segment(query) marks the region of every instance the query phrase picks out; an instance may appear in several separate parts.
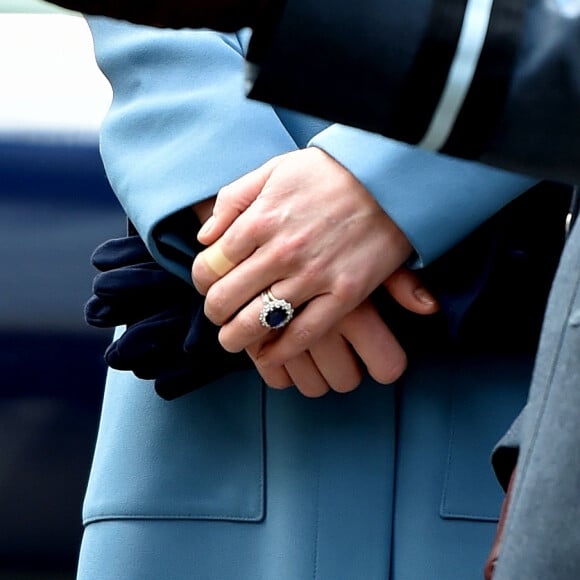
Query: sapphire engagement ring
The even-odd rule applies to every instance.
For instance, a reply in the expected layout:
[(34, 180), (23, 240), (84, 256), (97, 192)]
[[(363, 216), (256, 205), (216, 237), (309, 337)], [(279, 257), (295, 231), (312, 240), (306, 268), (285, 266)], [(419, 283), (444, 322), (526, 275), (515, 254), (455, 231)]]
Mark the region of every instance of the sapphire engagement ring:
[(274, 297), (270, 289), (262, 292), (261, 295), (263, 306), (259, 316), (260, 321), (263, 326), (272, 329), (276, 329), (281, 328), (290, 322), (293, 316), (294, 310), (290, 303), (283, 299), (278, 299)]

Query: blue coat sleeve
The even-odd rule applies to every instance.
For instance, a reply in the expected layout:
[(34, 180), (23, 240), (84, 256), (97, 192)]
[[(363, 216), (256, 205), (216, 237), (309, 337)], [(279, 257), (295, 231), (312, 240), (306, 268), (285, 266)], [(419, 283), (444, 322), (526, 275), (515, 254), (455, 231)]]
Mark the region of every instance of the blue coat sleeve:
[(418, 149), (380, 136), (346, 126), (335, 124), (317, 134), (309, 144), (325, 150), (357, 177), (407, 236), (417, 254), (416, 267), (424, 266), (443, 254), (516, 197), (534, 185), (535, 179)]
[[(215, 195), (221, 187), (260, 165), (276, 155), (295, 149), (296, 145), (272, 107), (247, 100), (243, 93), (242, 47), (238, 35), (223, 35), (208, 31), (169, 31), (137, 26), (98, 17), (87, 19), (93, 35), (97, 62), (113, 87), (113, 102), (101, 129), (101, 152), (108, 177), (125, 210), (157, 260), (170, 270), (190, 281), (190, 252), (196, 233), (193, 212), (182, 211), (197, 202)], [(165, 228), (166, 219), (180, 213), (180, 228)]]
[[(339, 125), (332, 126), (310, 117), (246, 100), (240, 90), (245, 37), (204, 31), (163, 31), (92, 17), (90, 23), (98, 62), (113, 86), (114, 100), (102, 127), (101, 151), (109, 179), (124, 208), (158, 261), (188, 282), (196, 226), (189, 206), (214, 195), (222, 186), (278, 154), (310, 144), (322, 147), (344, 165), (366, 186), (407, 235), (417, 250), (420, 266), (438, 257), (533, 182), (528, 179), (415, 150), (379, 136)], [(477, 195), (480, 190), (488, 192), (486, 196)]]

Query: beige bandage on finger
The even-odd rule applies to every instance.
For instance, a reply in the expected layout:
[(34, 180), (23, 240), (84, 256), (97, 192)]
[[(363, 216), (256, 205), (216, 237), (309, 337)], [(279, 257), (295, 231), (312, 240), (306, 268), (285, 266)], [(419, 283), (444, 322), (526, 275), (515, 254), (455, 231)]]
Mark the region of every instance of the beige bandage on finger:
[(221, 249), (218, 241), (207, 248), (201, 253), (208, 267), (216, 274), (220, 277), (224, 276), (227, 273), (234, 268), (235, 264), (230, 261), (225, 255)]

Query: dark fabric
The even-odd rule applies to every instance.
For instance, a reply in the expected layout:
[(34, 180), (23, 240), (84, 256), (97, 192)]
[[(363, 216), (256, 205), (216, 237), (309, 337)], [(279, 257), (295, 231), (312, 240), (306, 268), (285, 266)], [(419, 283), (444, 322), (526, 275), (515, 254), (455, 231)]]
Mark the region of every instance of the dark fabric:
[[(431, 6), (423, 39), (418, 47), (414, 62), (402, 87), (396, 111), (388, 121), (382, 132), (389, 134), (391, 138), (410, 143), (418, 143), (428, 128), (446, 82), (449, 68), (453, 60), (459, 39), (467, 0), (435, 0)], [(429, 78), (429, 83), (425, 83), (425, 78)]]
[[(551, 182), (543, 182), (510, 204), (460, 244), (422, 271), (423, 282), (438, 298), (452, 340), (463, 350), (471, 352), (519, 353), (534, 353), (537, 347), (547, 297), (565, 240), (565, 220), (569, 205), (571, 187)], [(411, 335), (408, 340), (411, 344), (418, 339)], [(427, 344), (427, 348), (433, 349), (434, 345)]]
[[(409, 109), (405, 118), (400, 118), (399, 102), (416, 64), (416, 57), (429, 31), (429, 22), (452, 16), (442, 27), (444, 48), (453, 50), (456, 43), (455, 14), (446, 12), (447, 4), (420, 0), (407, 4), (383, 0), (334, 0), (330, 1), (288, 0), (267, 55), (261, 61), (252, 49), (262, 31), (255, 30), (247, 60), (259, 66), (251, 67), (253, 77), (249, 97), (392, 137), (398, 136), (392, 130), (393, 121), (399, 127), (413, 126), (415, 116), (424, 114), (415, 106)], [(490, 165), (570, 183), (580, 182), (579, 144), (580, 120), (578, 109), (580, 80), (580, 18), (568, 2), (533, 0), (525, 3), (518, 1), (496, 2), (475, 76), (462, 81), (469, 93), (445, 151), (461, 157), (474, 158)], [(432, 93), (440, 83), (440, 76), (424, 66), (422, 93), (415, 95), (421, 110), (431, 111)], [(432, 51), (433, 71), (440, 65), (441, 49)]]
[(127, 325), (123, 334), (109, 345), (105, 353), (105, 360), (110, 367), (119, 370), (130, 370), (139, 378), (155, 381), (155, 390), (162, 398), (170, 400), (199, 388), (231, 372), (251, 367), (250, 359), (244, 354), (230, 354), (222, 349), (217, 338), (217, 329), (203, 314), (203, 297), (179, 278), (166, 271), (155, 262), (138, 235), (133, 234), (126, 237), (107, 241), (98, 247), (93, 254), (92, 263), (101, 272), (95, 277), (92, 296), (85, 306), (85, 318), (90, 325), (103, 328)]
[(485, 43), (483, 47), (473, 79), (460, 113), (442, 151), (450, 155), (477, 159), (488, 146), (494, 128), (498, 123), (512, 78), (512, 73), (518, 45), (521, 39), (526, 4), (525, 0), (512, 0), (508, 2), (494, 2)]
[(222, 0), (216, 7), (215, 2), (180, 0), (160, 2), (136, 2), (132, 0), (53, 0), (52, 3), (68, 9), (82, 12), (88, 14), (103, 15), (140, 24), (154, 26), (175, 28), (194, 27), (212, 28), (223, 31), (233, 32), (241, 28), (253, 25), (259, 10), (268, 4), (271, 0), (248, 0), (238, 1)]

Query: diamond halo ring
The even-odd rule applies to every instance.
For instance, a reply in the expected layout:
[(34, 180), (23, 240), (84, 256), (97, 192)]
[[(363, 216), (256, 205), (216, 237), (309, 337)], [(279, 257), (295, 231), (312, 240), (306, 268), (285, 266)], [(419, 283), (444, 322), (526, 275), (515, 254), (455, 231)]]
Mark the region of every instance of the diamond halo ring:
[(261, 293), (261, 297), (263, 305), (259, 317), (260, 323), (265, 327), (272, 329), (276, 329), (281, 328), (290, 322), (293, 316), (294, 310), (290, 303), (283, 299), (276, 299), (269, 288)]

